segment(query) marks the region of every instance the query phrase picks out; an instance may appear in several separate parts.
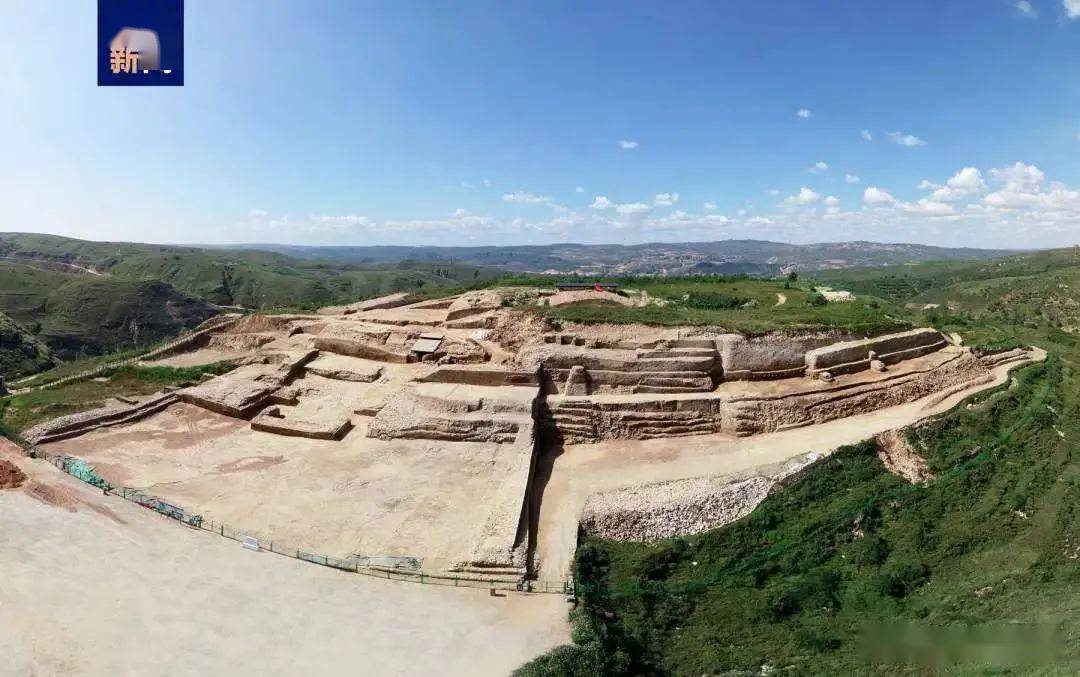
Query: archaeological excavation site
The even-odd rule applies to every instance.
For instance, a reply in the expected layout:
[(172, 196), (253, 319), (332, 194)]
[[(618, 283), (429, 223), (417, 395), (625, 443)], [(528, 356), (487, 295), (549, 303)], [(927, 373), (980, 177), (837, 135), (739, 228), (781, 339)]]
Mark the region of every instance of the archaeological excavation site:
[[(625, 298), (600, 289), (575, 291), (507, 286), (426, 301), (401, 293), (302, 315), (232, 315), (144, 364), (195, 366), (230, 362), (232, 369), (180, 387), (57, 418), (23, 433), (45, 456), (77, 458), (108, 485), (134, 488), (204, 520), (234, 526), (262, 544), (285, 543), (334, 558), (398, 569), (404, 574), (528, 585), (528, 581), (565, 581), (570, 575), (574, 549), (583, 533), (639, 542), (699, 532), (739, 520), (771, 493), (838, 446), (903, 430), (950, 408), (972, 392), (1004, 383), (1011, 367), (1045, 357), (1037, 348), (981, 353), (964, 346), (961, 337), (926, 328), (873, 336), (817, 331), (746, 335), (703, 327), (551, 323), (533, 307)], [(910, 469), (911, 463), (893, 457), (885, 464)]]

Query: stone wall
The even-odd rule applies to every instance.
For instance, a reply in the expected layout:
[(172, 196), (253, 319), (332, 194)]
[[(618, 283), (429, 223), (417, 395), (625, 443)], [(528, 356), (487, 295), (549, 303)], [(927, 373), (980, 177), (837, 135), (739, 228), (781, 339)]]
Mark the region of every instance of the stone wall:
[(814, 376), (826, 371), (833, 375), (857, 372), (871, 368), (871, 360), (876, 359), (885, 364), (892, 364), (931, 353), (945, 347), (948, 343), (939, 331), (927, 328), (914, 330), (867, 339), (842, 342), (808, 351), (806, 357), (807, 375)]
[(552, 433), (569, 443), (592, 442), (607, 439), (637, 439), (715, 433), (743, 436), (774, 431), (785, 428), (820, 423), (900, 404), (986, 378), (989, 372), (985, 364), (965, 349), (955, 348), (924, 368), (884, 375), (873, 380), (805, 386), (788, 394), (762, 395), (737, 395), (710, 393), (642, 399), (616, 398), (576, 398), (548, 397), (541, 417)]
[(848, 337), (822, 333), (799, 336), (789, 336), (772, 334), (756, 337), (748, 337), (738, 334), (725, 335), (715, 340), (721, 358), (725, 380), (766, 380), (801, 376), (805, 372), (807, 351), (835, 343), (839, 339)]

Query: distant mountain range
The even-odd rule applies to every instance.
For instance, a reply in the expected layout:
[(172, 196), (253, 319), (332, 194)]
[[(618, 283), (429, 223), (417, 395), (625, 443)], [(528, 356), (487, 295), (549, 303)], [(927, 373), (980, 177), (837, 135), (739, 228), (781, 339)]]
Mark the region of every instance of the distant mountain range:
[(405, 260), (464, 263), (516, 272), (618, 275), (651, 274), (677, 275), (746, 273), (756, 275), (774, 275), (792, 270), (809, 271), (902, 264), (933, 260), (990, 259), (1021, 251), (941, 247), (898, 243), (886, 244), (860, 241), (798, 245), (756, 240), (727, 240), (715, 242), (655, 243), (635, 245), (606, 245), (560, 244), (525, 246), (436, 247), (432, 246), (313, 246), (266, 244), (234, 245), (229, 249), (253, 249), (276, 252), (298, 258), (349, 263), (386, 263)]

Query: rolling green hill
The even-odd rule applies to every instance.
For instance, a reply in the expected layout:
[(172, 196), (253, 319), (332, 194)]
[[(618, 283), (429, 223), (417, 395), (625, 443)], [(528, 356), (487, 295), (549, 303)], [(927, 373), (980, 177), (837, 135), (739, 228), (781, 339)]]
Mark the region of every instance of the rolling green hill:
[[(65, 272), (33, 262), (26, 263), (0, 259), (0, 310), (28, 331), (37, 343), (47, 345), (56, 357), (68, 359), (83, 355), (95, 355), (120, 349), (149, 345), (200, 323), (218, 311), (202, 300), (179, 292), (160, 280), (116, 277), (79, 272)], [(37, 372), (25, 365), (19, 375)], [(5, 376), (14, 377), (15, 371), (4, 370)], [(40, 362), (41, 366), (48, 366), (52, 359)]]
[(266, 309), (288, 307), (310, 308), (361, 299), (404, 290), (421, 290), (473, 283), (496, 276), (495, 272), (457, 263), (404, 261), (395, 263), (365, 264), (332, 263), (296, 259), (282, 254), (260, 251), (236, 251), (150, 244), (93, 242), (48, 235), (3, 232), (0, 236), (0, 257), (43, 264), (77, 266), (115, 277), (157, 279), (168, 283), (180, 291), (218, 305)]

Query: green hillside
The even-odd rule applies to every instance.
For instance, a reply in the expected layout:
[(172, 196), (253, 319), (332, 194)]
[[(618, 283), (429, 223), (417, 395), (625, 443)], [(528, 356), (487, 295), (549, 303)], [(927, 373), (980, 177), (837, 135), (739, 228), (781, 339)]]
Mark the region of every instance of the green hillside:
[[(575, 281), (588, 282), (604, 281), (618, 283), (620, 294), (641, 301), (643, 305), (625, 306), (599, 302), (547, 308), (543, 311), (552, 319), (588, 323), (641, 323), (665, 326), (707, 326), (751, 334), (759, 334), (774, 331), (839, 331), (870, 335), (910, 328), (909, 320), (901, 308), (885, 300), (872, 297), (859, 298), (851, 302), (829, 303), (808, 283), (794, 276), (790, 279), (755, 278), (744, 275), (697, 275), (693, 276), (602, 278), (576, 277)], [(494, 283), (551, 286), (568, 276), (508, 276)]]
[(405, 262), (376, 264), (330, 263), (297, 259), (277, 253), (258, 251), (237, 251), (148, 244), (92, 242), (49, 235), (13, 233), (2, 233), (0, 237), (0, 258), (78, 265), (115, 277), (156, 279), (169, 283), (178, 290), (215, 304), (263, 309), (290, 307), (312, 308), (324, 305), (351, 301), (404, 290), (422, 290), (472, 283), (493, 277), (495, 273), (470, 265), (442, 262)]
[(0, 375), (7, 379), (13, 379), (33, 374), (49, 368), (54, 362), (50, 349), (36, 337), (6, 315), (0, 312)]
[(199, 299), (180, 293), (168, 284), (153, 279), (131, 279), (83, 275), (50, 292), (38, 323), (38, 336), (63, 358), (83, 354), (98, 354), (120, 348), (150, 345), (168, 337), (177, 335), (182, 329), (195, 326), (218, 313), (215, 309)]
[[(770, 497), (746, 518), (720, 529), (650, 545), (589, 539), (578, 548), (575, 567), (581, 602), (574, 614), (574, 644), (559, 648), (521, 668), (520, 675), (882, 674), (1075, 674), (1080, 671), (1080, 353), (1080, 337), (1073, 330), (1077, 262), (1076, 249), (1016, 257), (993, 264), (929, 264), (837, 273), (826, 280), (834, 286), (917, 306), (906, 313), (912, 323), (930, 322), (979, 343), (1033, 343), (1049, 350), (1049, 361), (1020, 370), (1010, 385), (979, 395), (911, 435), (912, 444), (923, 451), (936, 477), (922, 487), (906, 483), (884, 470), (871, 441), (846, 448), (814, 467), (795, 484)], [(927, 303), (942, 303), (941, 308), (921, 309)]]
[[(46, 344), (58, 358), (67, 359), (82, 355), (95, 355), (120, 349), (149, 345), (196, 325), (215, 314), (217, 310), (201, 300), (179, 292), (160, 280), (117, 277), (60, 271), (35, 262), (25, 263), (0, 259), (0, 309), (32, 334), (36, 342)], [(23, 369), (22, 374), (35, 373), (33, 369)], [(15, 372), (4, 372), (10, 377)]]

